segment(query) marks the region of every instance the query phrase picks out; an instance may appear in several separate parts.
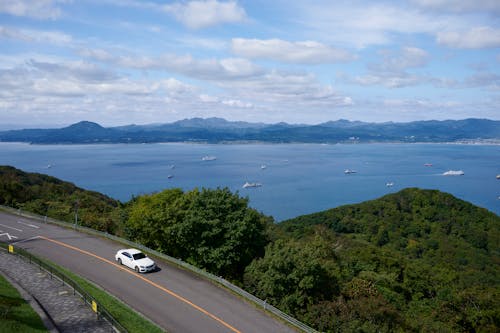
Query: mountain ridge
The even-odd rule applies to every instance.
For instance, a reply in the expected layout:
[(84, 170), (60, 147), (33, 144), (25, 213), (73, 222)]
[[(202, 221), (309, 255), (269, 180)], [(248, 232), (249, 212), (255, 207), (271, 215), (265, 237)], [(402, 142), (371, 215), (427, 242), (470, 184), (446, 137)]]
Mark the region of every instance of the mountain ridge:
[(471, 118), (459, 120), (433, 120), (398, 123), (393, 122), (373, 123), (341, 119), (313, 125), (280, 123), (269, 124), (238, 121), (231, 121), (221, 118), (193, 118), (180, 120), (172, 123), (143, 125), (129, 125), (113, 127), (104, 127), (94, 122), (82, 121), (62, 128), (40, 129), (27, 129), (0, 131), (0, 142), (27, 142), (36, 144), (79, 143), (143, 143), (166, 142), (200, 142), (213, 143), (236, 142), (304, 143), (357, 143), (386, 142), (451, 142), (491, 140), (500, 141), (500, 121), (495, 120)]

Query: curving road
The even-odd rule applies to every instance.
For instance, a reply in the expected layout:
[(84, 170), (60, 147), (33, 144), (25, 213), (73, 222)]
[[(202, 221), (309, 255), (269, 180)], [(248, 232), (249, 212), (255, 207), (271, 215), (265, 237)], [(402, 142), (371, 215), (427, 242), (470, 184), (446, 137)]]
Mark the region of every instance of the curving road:
[(50, 260), (90, 280), (117, 297), (167, 331), (172, 333), (207, 332), (252, 333), (275, 332), (296, 332), (295, 330), (272, 318), (264, 312), (227, 291), (196, 275), (156, 259), (160, 270), (150, 274), (138, 274), (114, 262), (114, 256), (117, 250), (124, 247), (119, 243), (30, 219), (0, 212), (0, 240), (7, 241), (25, 249), (32, 253)]

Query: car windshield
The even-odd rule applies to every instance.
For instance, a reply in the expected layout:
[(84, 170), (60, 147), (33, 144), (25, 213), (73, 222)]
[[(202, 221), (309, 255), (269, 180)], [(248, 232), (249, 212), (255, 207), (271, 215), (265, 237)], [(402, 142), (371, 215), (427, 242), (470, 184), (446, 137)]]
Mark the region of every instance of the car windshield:
[(135, 260), (137, 260), (142, 259), (146, 257), (144, 253), (135, 253), (137, 254), (133, 254), (134, 261)]

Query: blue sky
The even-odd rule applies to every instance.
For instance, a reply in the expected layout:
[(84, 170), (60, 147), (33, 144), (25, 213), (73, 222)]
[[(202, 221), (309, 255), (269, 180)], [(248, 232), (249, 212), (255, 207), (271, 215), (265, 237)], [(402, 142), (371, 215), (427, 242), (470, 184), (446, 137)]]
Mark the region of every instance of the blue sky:
[(213, 0), (203, 1), (73, 0), (2, 0), (0, 4), (0, 126), (29, 127), (66, 125), (82, 120), (94, 121), (106, 126), (130, 124), (164, 123), (192, 117), (221, 117), (231, 120), (272, 123), (279, 122), (314, 124), (340, 118), (373, 122), (476, 118), (500, 119), (500, 0), (316, 1)]

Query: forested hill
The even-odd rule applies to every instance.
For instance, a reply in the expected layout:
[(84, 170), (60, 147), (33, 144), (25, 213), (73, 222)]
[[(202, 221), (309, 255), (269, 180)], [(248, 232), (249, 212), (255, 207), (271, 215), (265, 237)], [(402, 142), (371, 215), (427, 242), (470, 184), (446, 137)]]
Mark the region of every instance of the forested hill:
[(321, 224), (338, 233), (349, 235), (357, 239), (361, 239), (380, 246), (388, 246), (398, 249), (405, 248), (410, 240), (429, 242), (445, 237), (460, 239), (476, 248), (485, 250), (489, 253), (493, 253), (498, 250), (500, 238), (500, 227), (499, 218), (496, 214), (465, 201), (456, 198), (452, 195), (435, 190), (423, 190), (415, 188), (409, 188), (396, 193), (390, 194), (378, 199), (358, 204), (343, 206), (325, 211), (302, 216), (281, 223), (280, 228), (292, 234), (305, 235), (310, 226)]
[(438, 191), (412, 188), (359, 204), (345, 206), (285, 221), (276, 226), (276, 240), (268, 246), (264, 258), (256, 260), (248, 267), (245, 282), (248, 290), (260, 297), (267, 299), (320, 330), (335, 332), (409, 332), (498, 332), (500, 326), (500, 218), (493, 213)]
[(113, 232), (117, 228), (121, 218), (121, 206), (120, 202), (100, 193), (86, 190), (78, 187), (72, 183), (63, 181), (57, 178), (42, 174), (25, 172), (10, 166), (0, 166), (0, 204), (22, 209), (46, 216), (70, 222), (74, 221), (75, 211), (77, 210), (79, 221), (85, 225), (103, 231)]

